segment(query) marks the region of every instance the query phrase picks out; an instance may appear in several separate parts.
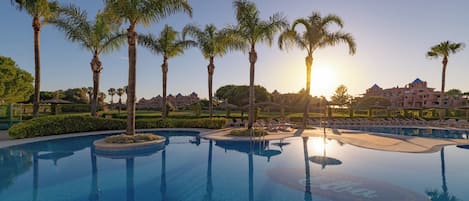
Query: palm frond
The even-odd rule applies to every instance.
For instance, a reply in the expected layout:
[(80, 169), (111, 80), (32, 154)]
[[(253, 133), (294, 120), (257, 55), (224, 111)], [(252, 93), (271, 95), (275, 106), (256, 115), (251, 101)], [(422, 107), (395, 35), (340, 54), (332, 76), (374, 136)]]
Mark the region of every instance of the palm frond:
[(429, 52), (427, 52), (426, 56), (430, 58), (447, 57), (451, 54), (454, 54), (464, 49), (465, 45), (464, 43), (456, 43), (449, 41), (444, 41), (440, 43), (431, 47)]
[(342, 19), (338, 16), (333, 14), (330, 14), (322, 18), (320, 26), (325, 27), (326, 27), (331, 24), (335, 24), (337, 25), (341, 28), (343, 28), (343, 23)]
[(109, 53), (118, 49), (124, 44), (125, 44), (126, 38), (126, 34), (124, 31), (120, 31), (106, 36), (103, 40), (101, 46), (101, 50), (98, 52), (106, 54)]

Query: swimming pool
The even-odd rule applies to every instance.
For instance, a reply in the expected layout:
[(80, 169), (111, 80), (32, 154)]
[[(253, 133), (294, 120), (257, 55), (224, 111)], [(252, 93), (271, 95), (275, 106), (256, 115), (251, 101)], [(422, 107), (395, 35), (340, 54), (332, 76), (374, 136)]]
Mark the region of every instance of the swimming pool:
[(469, 139), (469, 130), (459, 129), (451, 129), (435, 128), (427, 127), (429, 128), (421, 127), (355, 127), (340, 127), (342, 128), (352, 130), (366, 131), (371, 132), (389, 134), (397, 135), (414, 136), (432, 138), (458, 139)]
[(266, 142), (239, 142), (201, 140), (196, 132), (160, 131), (156, 133), (167, 137), (166, 148), (147, 154), (133, 157), (119, 158), (110, 158), (97, 155), (90, 146), (94, 140), (103, 138), (105, 135), (52, 140), (21, 145), (0, 149), (0, 200), (5, 201), (138, 201), (191, 201), (195, 200), (230, 201), (321, 201), (342, 200), (347, 201), (370, 200), (414, 201), (427, 200), (430, 195), (450, 198), (454, 196), (460, 200), (469, 200), (467, 190), (469, 178), (469, 150), (450, 146), (445, 148), (443, 152), (421, 154), (399, 153), (370, 150), (317, 137), (297, 137)]

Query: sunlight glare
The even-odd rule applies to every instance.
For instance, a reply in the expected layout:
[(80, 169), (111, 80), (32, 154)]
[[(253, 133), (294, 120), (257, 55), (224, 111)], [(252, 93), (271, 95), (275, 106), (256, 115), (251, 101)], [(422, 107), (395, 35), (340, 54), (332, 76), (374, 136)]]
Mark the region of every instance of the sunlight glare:
[(335, 90), (340, 84), (338, 80), (338, 75), (334, 68), (329, 66), (323, 65), (317, 65), (319, 66), (314, 66), (312, 67), (311, 78), (311, 95), (316, 96), (320, 96), (322, 95), (328, 98), (332, 95), (333, 95)]

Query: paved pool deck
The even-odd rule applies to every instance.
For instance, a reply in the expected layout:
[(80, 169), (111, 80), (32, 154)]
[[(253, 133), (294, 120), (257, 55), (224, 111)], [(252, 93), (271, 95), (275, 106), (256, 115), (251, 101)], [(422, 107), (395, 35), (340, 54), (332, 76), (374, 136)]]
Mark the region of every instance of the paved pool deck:
[[(257, 137), (253, 138), (247, 137), (237, 137), (229, 135), (231, 128), (217, 130), (203, 129), (179, 129), (153, 129), (137, 130), (140, 132), (160, 130), (178, 130), (199, 131), (202, 138), (216, 140), (240, 141), (259, 140), (278, 140), (293, 137), (322, 137), (326, 136), (326, 138), (336, 140), (342, 143), (348, 144), (359, 147), (376, 150), (396, 152), (415, 153), (431, 153), (439, 151), (442, 147), (450, 145), (464, 145), (469, 144), (469, 140), (465, 139), (444, 139), (428, 138), (409, 136), (373, 133), (342, 129), (326, 129), (325, 131), (321, 128), (305, 129), (296, 129), (289, 132), (275, 132), (263, 137)], [(45, 140), (92, 135), (96, 135), (114, 132), (125, 132), (124, 131), (104, 131), (81, 133), (68, 134), (64, 135), (41, 137), (15, 140), (8, 137), (7, 131), (0, 131), (0, 148), (19, 144)]]
[(0, 141), (2, 141), (11, 140), (11, 139), (8, 135), (8, 131), (6, 130), (0, 130)]
[(461, 139), (442, 139), (428, 138), (409, 136), (385, 134), (374, 133), (341, 129), (329, 129), (316, 128), (307, 130), (299, 129), (291, 132), (277, 133), (270, 133), (267, 136), (254, 138), (246, 137), (240, 137), (230, 136), (228, 132), (232, 129), (226, 129), (219, 132), (213, 132), (210, 134), (202, 135), (203, 138), (215, 140), (248, 141), (246, 140), (277, 140), (295, 136), (308, 137), (322, 137), (326, 136), (327, 139), (333, 139), (343, 143), (359, 147), (376, 150), (396, 152), (415, 153), (431, 153), (440, 151), (441, 147), (452, 145), (460, 145), (469, 144), (469, 140)]

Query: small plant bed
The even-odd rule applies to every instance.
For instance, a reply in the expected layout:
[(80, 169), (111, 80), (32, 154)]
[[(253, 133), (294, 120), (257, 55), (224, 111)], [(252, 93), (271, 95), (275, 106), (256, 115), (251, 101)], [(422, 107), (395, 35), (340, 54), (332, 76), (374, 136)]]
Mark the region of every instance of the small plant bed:
[[(259, 137), (268, 135), (268, 132), (266, 130), (260, 129), (238, 129), (230, 131), (229, 135), (239, 137), (251, 137), (251, 136), (255, 137)], [(252, 131), (254, 131), (254, 135), (252, 135)]]
[(164, 137), (153, 134), (147, 133), (143, 133), (141, 134), (129, 135), (125, 134), (115, 135), (107, 137), (106, 137), (104, 141), (107, 143), (114, 144), (125, 144), (140, 143), (153, 141), (158, 140), (164, 140)]
[(113, 156), (117, 156), (137, 154), (137, 152), (155, 151), (163, 149), (165, 145), (165, 137), (160, 136), (153, 134), (147, 133), (138, 134), (130, 135), (123, 134), (110, 136), (103, 139), (96, 140), (93, 144), (96, 149), (97, 153), (101, 155)]

